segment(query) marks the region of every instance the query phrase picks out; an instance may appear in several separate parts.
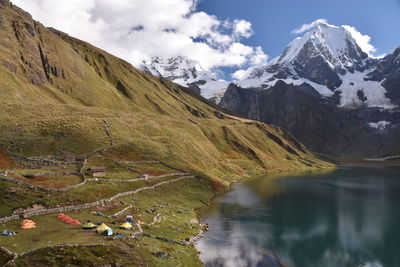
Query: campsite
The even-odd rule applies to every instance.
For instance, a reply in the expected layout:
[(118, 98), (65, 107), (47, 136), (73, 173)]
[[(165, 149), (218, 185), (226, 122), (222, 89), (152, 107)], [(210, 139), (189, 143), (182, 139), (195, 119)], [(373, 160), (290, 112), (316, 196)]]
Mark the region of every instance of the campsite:
[[(155, 262), (162, 261), (158, 256), (166, 252), (170, 255), (176, 253), (192, 262), (191, 256), (198, 254), (188, 240), (193, 236), (204, 231), (204, 226), (197, 223), (197, 216), (194, 209), (202, 206), (214, 193), (205, 186), (197, 186), (201, 181), (186, 173), (169, 167), (165, 164), (143, 157), (124, 158), (109, 152), (103, 151), (88, 155), (86, 161), (77, 161), (72, 164), (66, 160), (63, 165), (49, 167), (37, 165), (35, 169), (23, 169), (28, 160), (21, 158), (16, 162), (18, 168), (0, 170), (4, 177), (0, 184), (10, 184), (12, 178), (17, 182), (12, 186), (17, 194), (22, 193), (27, 194), (23, 201), (30, 200), (33, 204), (25, 202), (11, 202), (1, 208), (0, 215), (4, 218), (11, 215), (19, 215), (16, 219), (0, 223), (0, 232), (7, 230), (18, 234), (7, 236), (0, 236), (0, 246), (18, 255), (11, 263), (17, 265), (24, 262), (32, 255), (37, 255), (41, 248), (53, 249), (56, 256), (59, 246), (94, 246), (92, 252), (101, 249), (98, 245), (126, 247), (129, 243), (145, 254), (135, 260), (151, 259)], [(52, 187), (50, 181), (43, 190), (43, 184), (34, 179), (21, 180), (12, 174), (17, 173), (32, 174), (39, 173), (44, 176), (46, 172), (53, 172), (66, 170), (82, 174), (84, 184), (64, 191), (62, 187)], [(104, 168), (106, 175), (102, 177), (91, 177), (86, 170), (97, 167)], [(46, 205), (40, 204), (42, 198), (46, 198)], [(91, 204), (86, 208), (75, 208), (86, 204)], [(61, 211), (68, 206), (72, 210)], [(173, 194), (179, 190), (181, 194)], [(83, 181), (77, 181), (76, 186)], [(34, 190), (28, 188), (33, 185)], [(51, 208), (55, 212), (48, 212)], [(105, 224), (108, 228), (102, 229)], [(174, 261), (172, 255), (170, 261)]]

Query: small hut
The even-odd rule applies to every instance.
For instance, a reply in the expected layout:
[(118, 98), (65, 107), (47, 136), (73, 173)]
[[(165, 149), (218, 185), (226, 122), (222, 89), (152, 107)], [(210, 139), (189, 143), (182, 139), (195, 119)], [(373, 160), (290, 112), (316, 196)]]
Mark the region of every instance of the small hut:
[(104, 177), (106, 176), (106, 172), (105, 168), (89, 168), (88, 171), (88, 175), (92, 176), (93, 177)]

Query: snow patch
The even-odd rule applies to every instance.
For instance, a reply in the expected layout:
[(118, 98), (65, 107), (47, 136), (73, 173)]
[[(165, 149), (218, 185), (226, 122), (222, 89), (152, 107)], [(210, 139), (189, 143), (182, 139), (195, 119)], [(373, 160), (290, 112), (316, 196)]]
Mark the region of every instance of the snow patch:
[(377, 261), (373, 262), (368, 262), (361, 265), (359, 266), (362, 267), (383, 267), (383, 264), (379, 263), (381, 262), (376, 262)]
[(265, 82), (265, 78), (266, 76), (270, 76), (270, 78), (274, 75), (272, 74), (267, 73), (261, 78), (250, 80), (246, 80), (238, 82), (236, 84), (243, 88), (259, 88), (261, 87), (266, 90), (276, 85), (277, 82), (281, 80), (288, 84), (296, 85), (296, 86), (304, 84), (308, 84), (314, 88), (321, 96), (328, 97), (333, 95), (334, 93), (325, 86), (315, 83), (307, 79), (302, 78), (296, 79), (291, 78), (283, 79), (273, 79), (275, 80)]
[(230, 83), (224, 80), (209, 80), (203, 85), (198, 86), (201, 90), (201, 95), (207, 99), (214, 98), (217, 103), (219, 103), (223, 96), (229, 84)]
[[(365, 81), (364, 78), (367, 74), (367, 73), (356, 72), (352, 73), (348, 72), (344, 75), (340, 77), (343, 83), (335, 91), (341, 92), (341, 99), (339, 107), (350, 108), (356, 108), (364, 105), (368, 107), (376, 107), (390, 109), (397, 107), (391, 103), (391, 102), (385, 95), (387, 90), (382, 86), (380, 82), (374, 81)], [(360, 100), (359, 94), (362, 98)]]
[(400, 155), (396, 156), (392, 156), (380, 158), (368, 158), (364, 160), (371, 161), (379, 161), (379, 162), (383, 161), (392, 160), (396, 160), (400, 159)]
[(384, 130), (391, 125), (391, 122), (385, 121), (381, 121), (377, 122), (369, 122), (368, 125), (369, 127), (374, 128), (378, 130), (384, 131), (382, 130)]

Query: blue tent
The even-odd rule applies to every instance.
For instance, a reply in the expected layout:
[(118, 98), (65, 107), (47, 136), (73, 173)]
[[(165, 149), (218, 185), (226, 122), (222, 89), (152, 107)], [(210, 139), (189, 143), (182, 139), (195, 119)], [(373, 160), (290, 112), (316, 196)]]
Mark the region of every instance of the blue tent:
[(132, 215), (128, 215), (128, 217), (127, 215), (125, 221), (132, 224), (134, 223), (133, 216)]
[(103, 232), (101, 233), (104, 235), (108, 236), (112, 236), (114, 234), (112, 229), (108, 229)]
[(12, 231), (8, 230), (4, 230), (1, 234), (1, 235), (6, 236), (12, 236), (16, 235), (16, 233)]
[(105, 214), (101, 212), (97, 212), (96, 216), (99, 216), (104, 217), (105, 215)]

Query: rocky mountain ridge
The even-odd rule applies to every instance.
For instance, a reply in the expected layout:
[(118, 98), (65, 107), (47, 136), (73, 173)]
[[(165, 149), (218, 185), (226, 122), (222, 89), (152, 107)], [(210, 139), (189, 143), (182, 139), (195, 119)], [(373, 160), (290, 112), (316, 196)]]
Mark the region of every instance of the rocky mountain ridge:
[(370, 57), (363, 51), (345, 27), (338, 27), (324, 23), (320, 23), (287, 46), (281, 55), (266, 65), (249, 69), (246, 78), (234, 84), (230, 84), (220, 103), (221, 107), (236, 112), (241, 116), (282, 126), (290, 131), (303, 142), (318, 152), (331, 155), (383, 156), (399, 153), (399, 130), (400, 58), (400, 48), (380, 59)]
[(302, 36), (297, 38), (286, 47), (281, 55), (264, 66), (252, 68), (244, 79), (236, 83), (242, 88), (252, 88), (267, 89), (275, 85), (278, 80), (282, 80), (289, 84), (299, 85), (305, 83), (311, 85), (321, 96), (328, 97), (336, 96), (339, 100), (338, 105), (345, 108), (357, 108), (363, 106), (374, 107), (391, 108), (395, 106), (385, 94), (386, 90), (379, 81), (368, 79), (368, 75), (376, 68), (381, 60), (368, 56), (360, 47), (345, 26), (335, 26), (324, 23), (320, 23)]

